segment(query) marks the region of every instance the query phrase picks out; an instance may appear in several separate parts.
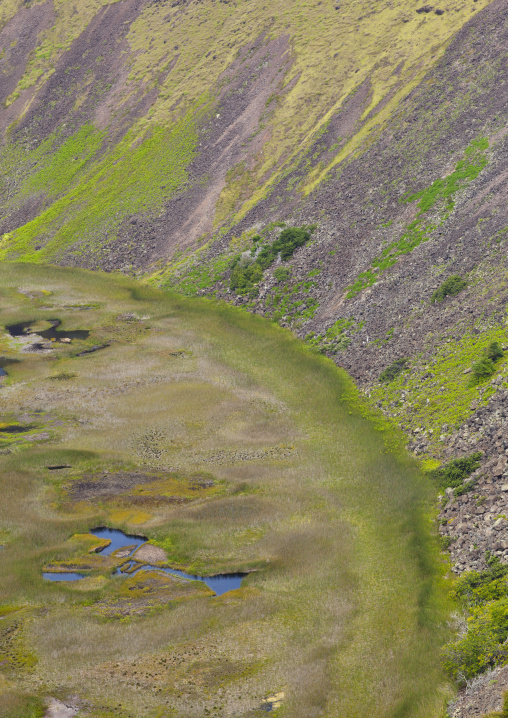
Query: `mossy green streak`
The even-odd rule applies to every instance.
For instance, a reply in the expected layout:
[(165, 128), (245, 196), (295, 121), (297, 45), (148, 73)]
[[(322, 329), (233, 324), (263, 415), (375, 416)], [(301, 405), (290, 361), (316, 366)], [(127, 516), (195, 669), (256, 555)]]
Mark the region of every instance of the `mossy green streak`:
[(72, 245), (77, 253), (100, 253), (102, 245), (107, 244), (116, 236), (118, 225), (127, 217), (135, 213), (152, 215), (160, 211), (165, 201), (185, 185), (188, 179), (187, 168), (195, 153), (197, 140), (196, 119), (204, 110), (202, 105), (196, 112), (191, 113), (171, 128), (156, 127), (146, 133), (131, 131), (120, 144), (100, 158), (94, 159), (105, 135), (89, 125), (84, 127), (51, 152), (58, 138), (52, 137), (33, 153), (38, 169), (25, 180), (22, 190), (23, 195), (35, 190), (44, 191), (53, 202), (31, 222), (4, 236), (0, 248), (0, 259), (23, 257), (25, 261), (37, 262), (60, 258)]

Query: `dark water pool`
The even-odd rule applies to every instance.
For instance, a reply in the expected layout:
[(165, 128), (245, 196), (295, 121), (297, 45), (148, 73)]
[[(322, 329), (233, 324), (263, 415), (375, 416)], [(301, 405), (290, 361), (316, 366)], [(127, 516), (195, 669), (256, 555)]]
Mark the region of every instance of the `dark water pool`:
[(85, 577), (84, 574), (77, 573), (71, 572), (43, 572), (43, 578), (52, 581), (72, 581), (81, 579)]
[(64, 339), (87, 339), (90, 333), (88, 330), (59, 330), (58, 328), (61, 324), (61, 320), (53, 319), (48, 321), (53, 325), (49, 328), (42, 331), (29, 331), (34, 322), (24, 322), (5, 326), (10, 335), (14, 337), (35, 334), (49, 340), (61, 341)]
[(35, 428), (35, 424), (22, 425), (14, 424), (10, 425), (0, 428), (0, 432), (3, 433), (12, 434), (23, 433), (32, 429)]
[(26, 330), (34, 323), (31, 321), (29, 322), (25, 322), (9, 325), (5, 327), (9, 334), (14, 337), (21, 336), (27, 333)]
[[(224, 574), (204, 577), (169, 568), (152, 566), (145, 564), (141, 565), (132, 560), (115, 570), (117, 575), (132, 576), (140, 570), (148, 570), (159, 571), (185, 579), (201, 581), (211, 589), (218, 596), (240, 587), (245, 574), (240, 573)], [(112, 542), (99, 552), (105, 555), (110, 555), (115, 551), (122, 548), (133, 547), (128, 556), (132, 556), (139, 547), (147, 542), (146, 537), (127, 534), (119, 530), (105, 527), (100, 527), (90, 530), (91, 534), (102, 539), (108, 539)], [(43, 572), (43, 578), (53, 581), (70, 581), (84, 578), (84, 574), (68, 572), (57, 573), (53, 572)]]
[(45, 339), (60, 341), (65, 338), (70, 339), (87, 339), (90, 333), (88, 330), (57, 330), (61, 323), (60, 320), (50, 320), (53, 326), (43, 331), (37, 333)]

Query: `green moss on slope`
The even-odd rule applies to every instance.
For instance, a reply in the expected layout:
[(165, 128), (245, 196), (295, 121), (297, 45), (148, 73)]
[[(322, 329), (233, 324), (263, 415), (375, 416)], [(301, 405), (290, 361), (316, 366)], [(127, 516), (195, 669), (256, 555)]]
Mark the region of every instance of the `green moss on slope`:
[[(44, 211), (32, 221), (3, 237), (0, 252), (0, 259), (22, 257), (26, 261), (56, 260), (71, 246), (81, 245), (81, 252), (100, 252), (100, 243), (96, 228), (102, 229), (104, 242), (110, 241), (115, 235), (120, 222), (128, 216), (137, 213), (153, 214), (161, 209), (165, 201), (188, 182), (187, 167), (195, 154), (197, 139), (196, 118), (204, 109), (200, 108), (197, 112), (191, 112), (171, 128), (155, 127), (144, 135), (132, 130), (122, 142), (100, 159), (86, 166), (103, 139), (103, 134), (90, 126), (83, 127), (52, 154), (37, 150), (38, 169), (24, 184), (24, 192), (44, 187), (50, 196), (65, 188), (66, 192), (60, 196)], [(73, 182), (76, 176), (75, 163), (85, 170), (79, 179)], [(43, 147), (48, 150), (55, 139), (51, 138)]]
[(505, 357), (496, 362), (496, 373), (492, 378), (482, 382), (473, 381), (471, 367), (485, 352), (493, 340), (503, 344), (506, 340), (506, 329), (503, 325), (483, 330), (480, 334), (467, 333), (459, 340), (445, 341), (433, 354), (431, 360), (422, 356), (413, 358), (408, 365), (410, 371), (403, 372), (388, 384), (377, 384), (370, 392), (371, 398), (382, 406), (408, 433), (424, 431), (431, 443), (431, 449), (439, 454), (441, 434), (452, 431), (463, 423), (472, 413), (477, 402), (485, 404), (494, 391), (492, 380), (502, 373), (506, 363)]
[[(347, 288), (347, 298), (353, 298), (365, 288), (374, 284), (385, 271), (395, 264), (400, 256), (411, 252), (422, 243), (429, 240), (434, 229), (444, 223), (454, 208), (453, 196), (477, 177), (487, 164), (486, 150), (489, 146), (488, 139), (480, 138), (471, 142), (466, 149), (464, 158), (458, 162), (453, 172), (445, 178), (436, 180), (428, 188), (404, 198), (404, 202), (411, 203), (418, 200), (418, 211), (414, 220), (407, 225), (400, 238), (392, 242), (382, 250), (380, 255), (372, 260), (370, 268), (359, 274), (357, 280)], [(438, 218), (429, 218), (424, 216), (434, 210), (440, 210)]]

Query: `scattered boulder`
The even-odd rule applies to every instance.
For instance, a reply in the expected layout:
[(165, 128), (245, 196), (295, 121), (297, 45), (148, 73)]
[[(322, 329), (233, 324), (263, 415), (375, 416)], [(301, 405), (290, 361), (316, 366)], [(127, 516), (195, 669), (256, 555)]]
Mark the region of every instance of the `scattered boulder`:
[(69, 704), (64, 703), (54, 698), (48, 698), (48, 706), (47, 710), (45, 714), (45, 718), (71, 718), (78, 713), (78, 708), (69, 703)]

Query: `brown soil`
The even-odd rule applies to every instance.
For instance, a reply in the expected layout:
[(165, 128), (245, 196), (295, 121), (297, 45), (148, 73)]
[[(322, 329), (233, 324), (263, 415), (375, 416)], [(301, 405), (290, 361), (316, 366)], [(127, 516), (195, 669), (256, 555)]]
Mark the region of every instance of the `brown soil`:
[(154, 564), (162, 563), (167, 561), (167, 557), (164, 550), (162, 548), (148, 544), (144, 544), (136, 551), (133, 557), (135, 560), (143, 563)]
[(161, 474), (147, 474), (122, 472), (120, 473), (107, 473), (96, 475), (84, 475), (82, 479), (75, 480), (67, 486), (68, 497), (74, 501), (84, 501), (103, 500), (117, 497), (129, 491), (139, 485), (150, 483), (161, 478)]
[(269, 41), (263, 34), (250, 46), (244, 47), (238, 58), (220, 80), (227, 80), (210, 115), (200, 129), (200, 154), (189, 166), (189, 188), (169, 202), (159, 218), (133, 217), (123, 223), (116, 241), (105, 248), (100, 266), (109, 270), (127, 266), (144, 267), (159, 259), (168, 260), (176, 251), (195, 246), (197, 239), (212, 230), (217, 200), (224, 186), (227, 172), (243, 160), (248, 164), (255, 159), (266, 138), (261, 132), (254, 141), (246, 142), (258, 127), (270, 95), (280, 92), (283, 79), (292, 63), (287, 37), (282, 36)]

